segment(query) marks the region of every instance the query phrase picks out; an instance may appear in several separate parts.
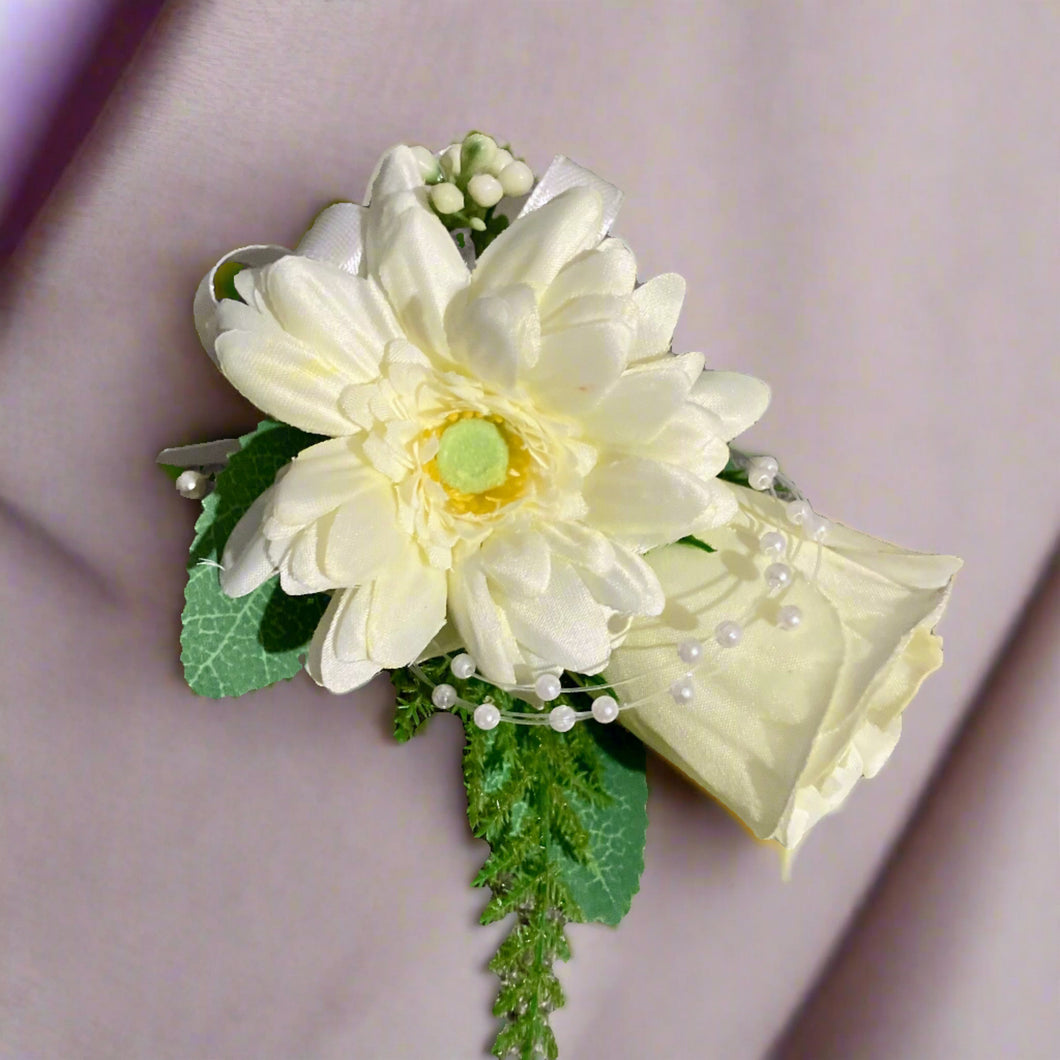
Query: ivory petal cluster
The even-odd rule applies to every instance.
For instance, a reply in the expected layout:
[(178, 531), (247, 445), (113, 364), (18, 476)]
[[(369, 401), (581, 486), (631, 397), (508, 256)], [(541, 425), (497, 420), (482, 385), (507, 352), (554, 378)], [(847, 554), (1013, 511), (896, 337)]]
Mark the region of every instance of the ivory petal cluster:
[[(511, 684), (551, 669), (598, 673), (611, 655), (615, 615), (655, 615), (664, 607), (664, 591), (645, 551), (723, 524), (737, 512), (731, 487), (715, 478), (728, 459), (727, 441), (760, 417), (770, 398), (766, 385), (749, 377), (706, 371), (701, 353), (672, 354), (670, 346), (685, 290), (680, 276), (663, 275), (637, 287), (635, 257), (623, 241), (602, 237), (603, 203), (596, 189), (573, 187), (514, 221), (469, 270), (451, 235), (430, 209), (415, 155), (403, 145), (384, 155), (357, 223), (315, 256), (291, 255), (237, 274), (239, 300), (220, 301), (212, 350), (223, 374), (267, 415), (327, 438), (298, 455), (238, 525), (223, 555), (222, 587), (232, 597), (248, 593), (278, 571), (286, 593), (333, 593), (308, 657), (311, 676), (337, 693), (358, 687), (382, 669), (405, 666), (442, 643), (466, 645), (485, 676)], [(509, 476), (494, 491), (465, 497), (439, 476), (440, 437), (455, 420), (486, 419), (505, 437)]]
[[(761, 566), (771, 561), (757, 553), (757, 542), (766, 531), (794, 532), (780, 501), (737, 486), (740, 514), (731, 524), (703, 535), (718, 550), (712, 554), (680, 544), (655, 551), (647, 558), (671, 602), (661, 617), (638, 620), (606, 669), (607, 679), (620, 684), (625, 702), (646, 701), (621, 716), (628, 728), (739, 817), (755, 835), (794, 849), (817, 821), (840, 806), (861, 776), (873, 777), (892, 753), (901, 732), (901, 714), (926, 676), (942, 665), (942, 640), (932, 632), (947, 603), (959, 558), (910, 552), (836, 524), (822, 547), (803, 540), (786, 561), (798, 573), (781, 599), (762, 600)], [(688, 668), (678, 657), (677, 644), (698, 637), (711, 649), (693, 675), (697, 693), (691, 703), (678, 706), (665, 690)], [(753, 614), (739, 646), (722, 651), (711, 644), (717, 623), (750, 609)], [(772, 623), (778, 606), (797, 605), (804, 616), (798, 630), (782, 631)]]

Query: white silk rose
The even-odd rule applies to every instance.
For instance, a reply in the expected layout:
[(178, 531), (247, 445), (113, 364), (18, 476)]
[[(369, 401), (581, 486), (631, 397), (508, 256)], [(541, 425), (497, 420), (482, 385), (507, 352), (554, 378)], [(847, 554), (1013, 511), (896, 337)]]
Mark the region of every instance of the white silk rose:
[[(794, 850), (817, 821), (840, 806), (861, 777), (873, 777), (893, 751), (901, 732), (901, 714), (926, 676), (942, 665), (941, 639), (932, 632), (945, 607), (960, 559), (910, 552), (836, 524), (821, 545), (804, 538), (786, 517), (782, 501), (738, 486), (740, 512), (730, 525), (702, 534), (715, 553), (680, 544), (654, 551), (648, 558), (669, 601), (661, 617), (637, 620), (606, 668), (607, 679), (619, 686), (623, 702), (640, 705), (621, 714), (624, 725), (740, 818), (755, 835)], [(761, 545), (764, 535), (782, 534), (788, 543), (784, 562), (794, 575), (779, 594), (763, 594), (762, 570), (777, 558)], [(690, 668), (678, 653), (680, 644), (703, 643), (705, 655), (691, 675), (695, 693), (679, 704), (667, 691)], [(736, 614), (747, 615), (739, 645), (723, 649), (714, 642), (717, 626)], [(797, 628), (783, 629), (783, 609), (797, 618)]]
[(637, 286), (635, 258), (626, 243), (606, 236), (602, 195), (591, 187), (572, 187), (515, 220), (469, 268), (449, 232), (431, 209), (415, 152), (401, 145), (382, 158), (366, 206), (339, 239), (317, 240), (313, 256), (295, 254), (239, 272), (234, 281), (241, 300), (220, 301), (203, 337), (227, 380), (268, 415), (328, 439), (301, 452), (241, 520), (224, 551), (221, 584), (229, 596), (245, 595), (278, 571), (285, 593), (333, 593), (309, 651), (308, 668), (315, 680), (338, 693), (359, 687), (381, 670), (408, 665), (439, 644), (466, 646), (485, 677), (502, 684), (524, 682), (546, 671), (600, 672), (610, 658), (618, 615), (656, 616), (666, 602), (657, 574), (643, 556), (647, 550), (726, 523), (737, 511), (732, 489), (715, 477), (728, 461), (727, 441), (759, 418), (769, 401), (768, 387), (753, 378), (706, 370), (701, 353), (671, 354), (671, 338), (683, 300), (684, 281), (671, 273)]

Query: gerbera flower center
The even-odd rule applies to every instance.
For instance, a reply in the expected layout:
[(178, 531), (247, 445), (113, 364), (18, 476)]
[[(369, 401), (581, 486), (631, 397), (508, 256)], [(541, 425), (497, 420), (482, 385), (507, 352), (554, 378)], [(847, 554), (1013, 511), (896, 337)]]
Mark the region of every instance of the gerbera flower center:
[(433, 432), (438, 438), (437, 454), (425, 465), (426, 472), (443, 486), (448, 496), (448, 508), (456, 515), (489, 515), (521, 497), (528, 485), (532, 458), (523, 440), (500, 416), (465, 411), (451, 413)]
[(437, 457), (437, 466), (441, 482), (451, 489), (468, 494), (480, 494), (505, 484), (509, 462), (509, 450), (503, 434), (497, 424), (486, 419), (475, 417), (458, 420), (446, 427), (440, 436)]

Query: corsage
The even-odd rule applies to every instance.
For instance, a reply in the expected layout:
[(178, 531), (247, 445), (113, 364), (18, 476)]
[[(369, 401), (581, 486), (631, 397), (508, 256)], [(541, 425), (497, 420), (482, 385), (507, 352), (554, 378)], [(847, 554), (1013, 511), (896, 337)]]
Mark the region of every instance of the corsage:
[(203, 501), (190, 551), (181, 656), (189, 686), (204, 697), (238, 696), (306, 671), (334, 694), (353, 692), (386, 671), (396, 690), (395, 737), (406, 741), (436, 714), (450, 715), (465, 729), (464, 770), (470, 827), (491, 849), (473, 884), (489, 889), (482, 922), (510, 918), (511, 930), (489, 966), (498, 978), (496, 1057), (558, 1056), (548, 1014), (565, 1002), (554, 964), (569, 957), (567, 923), (619, 923), (639, 888), (646, 824), (645, 745), (736, 814), (754, 835), (793, 852), (819, 819), (840, 806), (860, 777), (874, 775), (896, 746), (904, 707), (943, 657), (935, 629), (960, 560), (908, 552), (821, 518), (773, 458), (731, 445), (768, 408), (770, 389), (758, 379), (705, 365), (704, 354), (671, 349), (686, 286), (676, 273), (639, 280), (633, 250), (610, 232), (622, 197), (615, 187), (560, 155), (537, 181), (526, 163), (486, 134), (475, 133), (441, 151), (399, 145), (382, 156), (363, 204), (336, 203), (323, 210), (295, 250), (259, 244), (228, 253), (208, 272), (194, 300), (194, 317), (204, 347), (223, 375), (267, 417), (242, 438), (165, 450), (160, 456), (183, 495)]

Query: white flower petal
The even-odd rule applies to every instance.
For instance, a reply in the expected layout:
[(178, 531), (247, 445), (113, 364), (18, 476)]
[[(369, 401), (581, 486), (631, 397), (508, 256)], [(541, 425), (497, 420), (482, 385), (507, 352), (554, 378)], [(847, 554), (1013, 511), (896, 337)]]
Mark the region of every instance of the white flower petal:
[(583, 422), (591, 437), (622, 446), (637, 446), (654, 438), (682, 407), (690, 388), (688, 366), (695, 367), (697, 358), (701, 369), (703, 355), (692, 354), (679, 357), (670, 356), (636, 366), (624, 372), (595, 408), (586, 413)]
[(715, 501), (712, 483), (702, 481), (680, 467), (628, 455), (596, 467), (585, 482), (585, 498), (589, 506), (587, 522), (630, 547), (641, 550), (672, 542), (687, 534)]
[(272, 500), (273, 488), (270, 487), (257, 498), (240, 519), (230, 534), (223, 551), (220, 582), (223, 592), (230, 597), (237, 598), (252, 592), (276, 573), (277, 568), (270, 560), (267, 553), (268, 542), (262, 531), (262, 524), (265, 513)]
[(503, 390), (510, 390), (515, 384), (522, 368), (530, 368), (538, 361), (540, 346), (540, 323), (533, 291), (526, 285), (520, 284), (480, 297), (455, 300), (450, 309), (448, 326), (451, 355), (456, 362), (467, 367), (472, 375)]
[(603, 574), (610, 570), (615, 561), (616, 547), (606, 534), (579, 523), (566, 521), (547, 525), (542, 530), (550, 548), (559, 556), (579, 568), (598, 574)]
[(329, 579), (320, 568), (318, 554), (320, 530), (320, 523), (311, 523), (286, 543), (280, 566), (281, 589), (289, 595), (304, 595), (336, 588), (343, 584)]
[(614, 238), (605, 240), (596, 248), (582, 253), (567, 264), (548, 287), (541, 300), (541, 314), (543, 319), (560, 310), (569, 302), (590, 295), (602, 295), (616, 297), (626, 297), (632, 292), (636, 281), (636, 262), (632, 251), (624, 241)]
[(579, 573), (595, 600), (618, 612), (648, 616), (658, 614), (663, 610), (665, 599), (657, 578), (645, 560), (640, 556), (621, 546), (616, 546), (614, 564), (606, 573), (598, 575), (581, 569)]
[(219, 313), (221, 302), (217, 297), (215, 283), (218, 270), (228, 263), (237, 263), (247, 267), (257, 267), (269, 264), (291, 253), (289, 249), (276, 245), (253, 245), (231, 251), (220, 259), (202, 279), (194, 297), (193, 310), (196, 329), (201, 342), (209, 357), (216, 365), (218, 361), (214, 343), (220, 331)]
[(633, 292), (633, 301), (637, 311), (637, 333), (630, 357), (631, 362), (658, 356), (669, 351), (684, 299), (686, 286), (684, 279), (675, 273), (657, 275)]
[(456, 294), (468, 284), (468, 270), (450, 234), (426, 204), (426, 192), (418, 175), (418, 164), (408, 147), (394, 148), (385, 158), (373, 186), (371, 203), (366, 216), (364, 265), (368, 275), (376, 278), (385, 292), (408, 338), (425, 353), (446, 358), (448, 349), (444, 326), (446, 309)]
[(551, 574), (551, 558), (548, 545), (540, 533), (526, 529), (511, 531), (497, 529), (480, 548), (479, 558), (486, 575), (498, 588), (502, 595), (536, 596), (546, 591)]
[[(367, 615), (367, 602), (370, 598), (370, 587), (347, 589), (335, 593), (317, 628), (307, 656), (306, 668), (313, 680), (335, 693), (346, 693), (362, 686), (372, 679), (380, 670), (380, 666), (366, 660), (363, 651), (357, 648), (364, 643), (364, 631)], [(341, 659), (336, 652), (336, 640), (341, 641), (347, 650)]]
[(596, 601), (616, 611), (644, 615), (659, 614), (665, 602), (657, 577), (644, 559), (620, 545), (614, 544), (602, 533), (577, 524), (567, 523), (549, 527), (545, 533), (549, 546), (574, 567)]
[(512, 631), (519, 644), (556, 667), (582, 673), (595, 673), (605, 664), (610, 654), (611, 638), (607, 626), (608, 611), (597, 602), (578, 573), (568, 564), (553, 563), (547, 591), (537, 596), (505, 599), (505, 612)]
[(356, 440), (336, 437), (304, 449), (284, 470), (276, 483), (273, 503), (265, 528), (266, 534), (273, 539), (284, 536), (284, 527), (300, 528), (322, 517), (358, 495), (386, 483), (384, 479), (363, 463), (355, 448)]
[(220, 370), (247, 398), (268, 414), (311, 432), (336, 436), (350, 433), (354, 429), (339, 408), (339, 397), (346, 386), (376, 378), (386, 343), (398, 335), (397, 323), (376, 285), (326, 263), (289, 256), (260, 269), (245, 269), (236, 276), (236, 288), (247, 304), (227, 298), (219, 304), (217, 317), (222, 331), (215, 344)]
[[(380, 360), (388, 343), (402, 334), (380, 287), (374, 281), (353, 275), (331, 263), (303, 257), (289, 256), (251, 275), (258, 290), (263, 292), (266, 303), (283, 330), (312, 349), (318, 365), (332, 369), (350, 382), (366, 382), (378, 377)], [(240, 272), (235, 279), (238, 287), (244, 274)]]
[(712, 529), (729, 523), (737, 514), (738, 506), (735, 491), (731, 484), (714, 477), (706, 483), (708, 495), (708, 503), (690, 529), (692, 536), (699, 536)]
[(322, 525), (323, 547), (320, 551), (318, 562), (326, 575), (334, 584), (349, 586), (362, 584), (373, 579), (383, 567), (394, 561), (401, 553), (404, 535), (399, 528), (393, 490), (374, 476), (372, 480), (365, 480), (365, 488), (354, 497), (341, 505)]
[(636, 315), (630, 297), (599, 294), (588, 294), (581, 297), (569, 300), (551, 314), (546, 321), (542, 321), (542, 331), (544, 335), (560, 333), (564, 330), (582, 325), (607, 321), (620, 321), (634, 331), (636, 324)]
[(324, 209), (316, 218), (310, 228), (299, 242), (296, 253), (300, 256), (328, 262), (352, 274), (359, 275), (363, 249), (362, 232), (365, 219), (365, 208), (357, 204), (340, 201)]
[(702, 480), (712, 479), (726, 467), (729, 457), (729, 449), (719, 436), (721, 427), (714, 415), (686, 400), (655, 437), (638, 447), (640, 455), (662, 462), (681, 466)]
[(374, 582), (366, 630), (368, 653), (372, 661), (386, 668), (406, 666), (419, 657), (426, 646), (444, 625), (446, 617), (446, 573), (428, 565), (417, 546), (408, 542), (400, 555), (380, 570)]
[(421, 662), (442, 655), (462, 651), (464, 647), (463, 641), (455, 628), (451, 623), (447, 622), (438, 633), (425, 647), (416, 661)]
[(731, 372), (709, 370), (702, 373), (689, 395), (696, 404), (718, 417), (722, 427), (722, 440), (728, 441), (745, 431), (762, 416), (768, 406), (771, 395), (769, 385), (754, 377)]
[(311, 350), (285, 333), (271, 317), (263, 317), (250, 307), (226, 299), (221, 304), (220, 315), (228, 329), (216, 339), (215, 348), (222, 374), (254, 405), (273, 418), (314, 434), (340, 436), (353, 432), (356, 428), (339, 409), (338, 398), (348, 381), (335, 373), (320, 369)]
[(398, 144), (386, 151), (380, 158), (370, 179), (365, 199), (366, 207), (389, 196), (423, 188), (424, 184), (422, 173), (414, 153), (408, 145)]
[(598, 243), (603, 201), (597, 191), (586, 188), (572, 188), (530, 213), (520, 217), (489, 246), (478, 261), (472, 279), (472, 290), (477, 296), (517, 284), (528, 284), (540, 295), (552, 282), (563, 267), (577, 255)]
[(490, 680), (504, 684), (514, 684), (516, 679), (515, 668), (521, 661), (521, 654), (502, 609), (492, 594), (480, 556), (473, 554), (459, 563), (449, 572), (448, 583), (449, 587), (448, 602), (450, 618), (467, 650), (476, 661), (479, 671)]
[(598, 403), (604, 394), (619, 378), (624, 368), (633, 333), (629, 327), (619, 321), (603, 321), (568, 329), (542, 337), (540, 358), (537, 365), (527, 374), (527, 383), (533, 390), (544, 407), (570, 415), (581, 413)]

